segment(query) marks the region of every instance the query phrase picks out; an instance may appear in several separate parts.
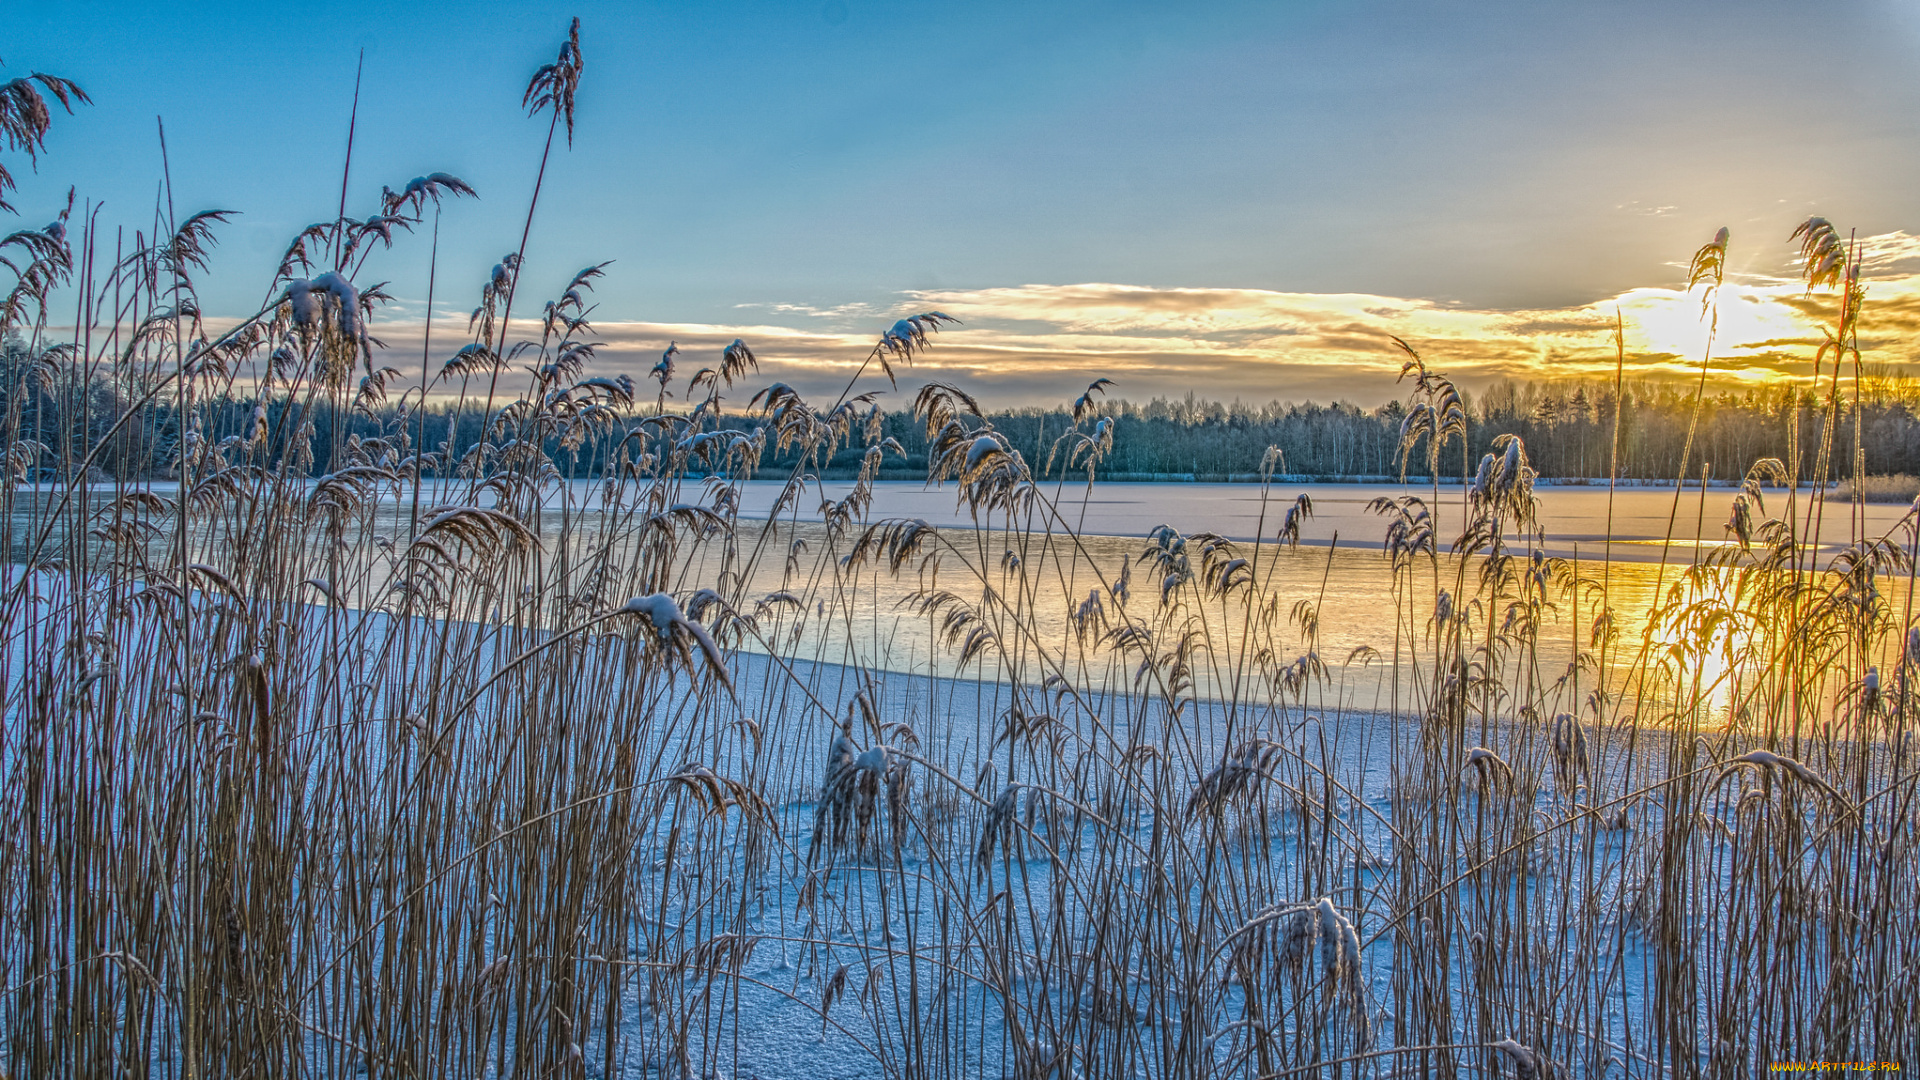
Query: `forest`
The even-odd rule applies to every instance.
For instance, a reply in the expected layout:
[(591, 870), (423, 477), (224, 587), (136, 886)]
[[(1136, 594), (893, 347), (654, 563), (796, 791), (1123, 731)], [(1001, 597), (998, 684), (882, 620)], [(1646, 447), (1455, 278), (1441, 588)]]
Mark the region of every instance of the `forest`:
[[(1504, 435), (1520, 435), (1541, 478), (1570, 480), (1670, 481), (1678, 475), (1737, 483), (1749, 462), (1769, 456), (1786, 462), (1798, 448), (1814, 447), (1830, 417), (1838, 445), (1854, 446), (1854, 424), (1861, 423), (1861, 473), (1872, 476), (1920, 474), (1920, 382), (1901, 369), (1880, 366), (1833, 396), (1790, 383), (1700, 395), (1688, 386), (1626, 377), (1619, 382), (1495, 382), (1477, 395), (1463, 390), (1468, 438), (1440, 468), (1441, 480), (1455, 479)], [(1280, 473), (1295, 479), (1430, 479), (1429, 461), (1399, 458), (1407, 407), (1397, 400), (1369, 410), (1350, 403), (1207, 401), (1187, 399), (1088, 399), (1082, 408), (1088, 422), (1110, 419), (1111, 446), (1096, 460), (1095, 476), (1105, 480), (1224, 481), (1255, 479), (1269, 447), (1280, 451)], [(313, 432), (295, 452), (320, 475), (330, 472), (336, 444), (355, 437), (411, 446), (462, 456), (483, 442), (484, 394), (393, 402), (364, 390), (340, 416), (330, 401), (259, 400), (229, 390), (198, 409), (210, 431), (188, 431), (215, 444), (251, 429), (259, 406), (274, 431)], [(92, 447), (143, 392), (104, 367), (73, 369), (59, 347), (35, 351), (15, 337), (0, 350), (0, 438), (46, 447), (33, 468), (42, 479), (64, 479), (75, 447)], [(908, 408), (888, 409), (885, 396), (866, 404), (863, 440), (844, 446), (815, 472), (823, 479), (850, 479), (860, 472), (867, 447), (891, 440), (879, 476), (894, 481), (927, 477), (928, 440)], [(138, 422), (122, 425), (95, 467), (118, 479), (164, 478), (177, 460), (181, 435), (172, 400), (161, 394), (145, 404)], [(1069, 469), (1059, 439), (1076, 427), (1071, 407), (983, 410), (1000, 433), (1047, 479), (1086, 478), (1083, 457)], [(598, 473), (620, 438), (577, 449), (547, 447), (561, 475), (577, 479)], [(701, 428), (748, 435), (767, 426), (766, 408), (706, 409)], [(688, 414), (664, 397), (618, 422), (628, 434), (640, 432), (649, 413)], [(797, 450), (767, 447), (757, 466), (778, 472), (795, 465)], [(1681, 458), (1698, 401), (1698, 427), (1683, 471)], [(1801, 452), (1801, 480), (1812, 481), (1813, 456)], [(305, 424), (281, 425), (286, 409), (303, 411)]]

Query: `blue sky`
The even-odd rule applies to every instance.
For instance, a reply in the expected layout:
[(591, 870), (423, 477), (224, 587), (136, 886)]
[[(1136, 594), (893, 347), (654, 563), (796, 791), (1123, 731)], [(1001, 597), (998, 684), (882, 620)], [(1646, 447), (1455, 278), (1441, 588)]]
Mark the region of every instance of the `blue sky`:
[[(177, 210), (236, 209), (202, 298), (215, 315), (254, 311), (288, 238), (335, 208), (356, 59), (366, 56), (349, 213), (365, 213), (383, 185), (443, 169), (479, 187), (481, 201), (449, 205), (442, 228), (441, 291), (468, 308), (489, 266), (516, 244), (545, 126), (523, 116), (519, 92), (579, 14), (587, 59), (574, 148), (556, 153), (530, 245), (528, 287), (547, 292), (585, 263), (616, 259), (601, 293), (613, 364), (633, 364), (679, 333), (700, 341), (754, 330), (803, 375), (912, 308), (988, 297), (949, 338), (955, 366), (1007, 401), (1064, 395), (1111, 357), (1129, 397), (1194, 388), (1207, 397), (1385, 399), (1392, 383), (1340, 393), (1370, 363), (1367, 346), (1288, 350), (1305, 308), (1332, 308), (1367, 334), (1391, 311), (1469, 312), (1518, 327), (1564, 310), (1590, 322), (1615, 298), (1675, 285), (1692, 250), (1726, 224), (1736, 236), (1730, 266), (1760, 284), (1785, 270), (1790, 228), (1813, 212), (1875, 237), (1920, 230), (1920, 4), (1563, 4), (1524, 3), (950, 4), (833, 0), (787, 4), (102, 5), (8, 1), (4, 75), (43, 69), (79, 80), (96, 103), (58, 121), (37, 174), (18, 166), (22, 220), (50, 218), (70, 184), (131, 229), (150, 223), (160, 171), (155, 115), (166, 120)], [(427, 239), (416, 235), (367, 268), (406, 302), (425, 296)], [(1489, 375), (1524, 371), (1518, 332), (1487, 350), (1434, 338), (1447, 362)], [(1138, 319), (1062, 315), (1059, 288), (1120, 285)], [(1278, 321), (1193, 318), (1194, 305), (1273, 308), (1269, 294), (1295, 298)], [(1172, 346), (1152, 313), (1176, 309), (1184, 330)], [(1883, 343), (1888, 359), (1906, 359), (1896, 334)], [(1182, 368), (1193, 347), (1214, 355)]]

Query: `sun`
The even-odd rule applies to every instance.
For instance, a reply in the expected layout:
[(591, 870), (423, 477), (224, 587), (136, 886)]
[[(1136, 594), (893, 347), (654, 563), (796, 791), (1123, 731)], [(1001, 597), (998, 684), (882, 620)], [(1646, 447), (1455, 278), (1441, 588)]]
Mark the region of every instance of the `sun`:
[[(1717, 374), (1747, 381), (1773, 381), (1780, 376), (1765, 367), (1740, 368), (1739, 361), (1762, 351), (1804, 345), (1810, 350), (1819, 342), (1819, 329), (1783, 300), (1793, 287), (1727, 285), (1719, 291), (1712, 308), (1704, 307), (1699, 292), (1689, 294), (1670, 289), (1636, 289), (1624, 295), (1619, 302), (1630, 349), (1678, 358), (1681, 363), (1697, 364), (1711, 344)], [(1722, 370), (1722, 365), (1733, 365), (1732, 371)]]

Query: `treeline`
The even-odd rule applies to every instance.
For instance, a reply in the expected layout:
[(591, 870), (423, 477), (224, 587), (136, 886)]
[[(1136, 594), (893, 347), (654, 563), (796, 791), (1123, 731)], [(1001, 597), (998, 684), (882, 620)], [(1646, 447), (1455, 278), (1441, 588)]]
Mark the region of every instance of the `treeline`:
[[(1114, 445), (1099, 470), (1109, 476), (1192, 475), (1197, 479), (1220, 479), (1254, 472), (1268, 446), (1280, 449), (1285, 473), (1308, 477), (1399, 476), (1401, 432), (1408, 408), (1398, 400), (1370, 410), (1349, 404), (1221, 403), (1188, 400), (1118, 401), (1104, 412), (1114, 419)], [(1628, 479), (1669, 480), (1680, 474), (1689, 426), (1695, 423), (1694, 395), (1683, 388), (1653, 383), (1624, 385), (1617, 397), (1611, 385), (1502, 383), (1467, 401), (1467, 443), (1450, 442), (1440, 460), (1443, 478), (1471, 470), (1501, 434), (1518, 434), (1540, 475), (1555, 478), (1605, 478), (1612, 472), (1618, 413), (1618, 476)], [(1797, 448), (1803, 479), (1811, 479), (1822, 430), (1829, 421), (1828, 398), (1801, 389), (1781, 386), (1709, 395), (1700, 402), (1693, 446), (1684, 473), (1738, 481), (1755, 460), (1772, 456), (1786, 462)], [(1920, 382), (1897, 376), (1863, 381), (1861, 405), (1855, 412), (1850, 385), (1843, 383), (1834, 416), (1834, 476), (1850, 474), (1856, 422), (1867, 474), (1920, 473)], [(1064, 409), (996, 413), (991, 422), (1037, 463), (1072, 420)], [(888, 426), (912, 454), (924, 454), (924, 438), (909, 422)], [(1420, 451), (1405, 461), (1405, 476), (1427, 478), (1426, 454)]]
[[(1831, 415), (1835, 428), (1832, 476), (1851, 475), (1856, 423), (1867, 475), (1920, 474), (1920, 381), (1883, 372), (1862, 380), (1857, 410), (1851, 380), (1842, 380), (1838, 400), (1784, 384), (1707, 395), (1698, 406), (1689, 388), (1651, 382), (1626, 384), (1617, 396), (1611, 383), (1497, 383), (1466, 401), (1467, 439), (1448, 442), (1439, 465), (1444, 479), (1470, 471), (1499, 435), (1518, 434), (1541, 476), (1605, 478), (1616, 456), (1622, 479), (1670, 480), (1682, 471), (1680, 455), (1696, 427), (1685, 475), (1737, 481), (1757, 458), (1789, 459), (1797, 446), (1802, 479), (1812, 479), (1816, 449)], [(1106, 478), (1224, 480), (1255, 475), (1269, 446), (1280, 450), (1282, 473), (1296, 477), (1427, 477), (1425, 451), (1400, 459), (1401, 431), (1408, 407), (1398, 400), (1370, 410), (1351, 404), (1206, 402), (1191, 397), (1135, 403), (1122, 399), (1101, 402), (1076, 425), (1067, 408), (994, 410), (983, 417), (1039, 474), (1060, 476), (1068, 458), (1063, 437), (1108, 422), (1112, 444), (1098, 457), (1095, 474)], [(212, 447), (253, 430), (256, 402), (240, 395), (196, 404), (196, 421), (182, 427), (167, 394), (113, 429), (139, 391), (99, 377), (83, 380), (57, 363), (31, 355), (16, 341), (0, 349), (0, 418), (8, 447), (32, 440), (40, 476), (62, 476), (112, 432), (95, 464), (108, 475), (169, 476), (179, 458), (183, 439)], [(351, 437), (463, 450), (479, 442), (485, 422), (481, 402), (435, 403), (409, 414), (391, 402), (366, 410), (337, 409), (325, 400), (267, 402), (266, 418), (280, 445), (267, 448), (271, 461), (293, 452), (301, 471), (328, 473), (339, 445)], [(903, 480), (927, 475), (927, 438), (909, 411), (883, 411), (815, 471), (824, 477), (847, 476), (858, 470), (868, 440), (893, 439), (903, 453), (889, 453), (883, 477)], [(548, 447), (553, 462), (566, 475), (585, 476), (604, 468), (608, 454), (654, 407), (643, 399), (620, 424), (576, 447)], [(703, 421), (704, 428), (750, 433), (765, 422), (751, 411), (724, 411)], [(769, 442), (760, 470), (785, 473), (797, 460), (796, 450), (778, 451)], [(1084, 453), (1069, 475), (1084, 478)]]

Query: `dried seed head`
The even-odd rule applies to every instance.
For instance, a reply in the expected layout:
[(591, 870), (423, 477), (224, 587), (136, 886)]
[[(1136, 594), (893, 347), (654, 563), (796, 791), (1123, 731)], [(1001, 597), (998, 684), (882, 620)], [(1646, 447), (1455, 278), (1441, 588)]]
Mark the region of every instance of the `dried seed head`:
[(1556, 766), (1563, 781), (1569, 786), (1576, 784), (1581, 777), (1587, 775), (1589, 768), (1586, 739), (1583, 728), (1575, 716), (1569, 713), (1560, 713), (1554, 719), (1552, 733), (1552, 748)]

